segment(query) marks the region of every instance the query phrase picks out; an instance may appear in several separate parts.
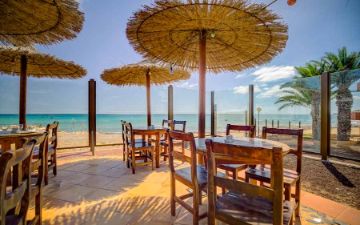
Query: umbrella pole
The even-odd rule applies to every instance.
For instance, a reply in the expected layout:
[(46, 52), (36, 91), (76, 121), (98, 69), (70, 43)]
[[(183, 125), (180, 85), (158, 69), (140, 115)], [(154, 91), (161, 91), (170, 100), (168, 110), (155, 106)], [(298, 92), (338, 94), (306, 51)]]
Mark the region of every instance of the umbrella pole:
[(204, 138), (205, 136), (205, 102), (206, 92), (205, 94), (206, 86), (206, 30), (202, 30), (200, 33), (199, 48), (199, 129), (199, 135), (198, 133), (199, 138)]
[(21, 65), (20, 81), (20, 93), (19, 98), (20, 96), (19, 107), (19, 124), (23, 124), (23, 129), (26, 129), (26, 102), (27, 76), (27, 59), (26, 55), (21, 55), (21, 62), (20, 60)]
[(150, 70), (147, 70), (146, 77), (146, 90), (147, 106), (147, 125), (150, 126), (151, 126), (151, 101), (150, 84)]

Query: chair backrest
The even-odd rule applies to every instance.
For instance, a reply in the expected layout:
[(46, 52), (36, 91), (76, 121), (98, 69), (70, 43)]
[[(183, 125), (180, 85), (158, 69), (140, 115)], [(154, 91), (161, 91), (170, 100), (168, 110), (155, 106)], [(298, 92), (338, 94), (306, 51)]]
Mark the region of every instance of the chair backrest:
[(125, 145), (125, 127), (126, 121), (122, 120), (121, 121), (122, 138), (122, 140), (124, 147)]
[[(1, 225), (5, 225), (6, 217), (10, 210), (18, 216), (25, 222), (27, 213), (29, 206), (30, 193), (31, 171), (31, 161), (35, 140), (30, 140), (25, 142), (22, 148), (16, 150), (16, 152), (14, 155), (10, 153), (5, 153), (1, 156), (0, 161), (0, 184), (1, 182), (0, 191), (0, 215)], [(12, 166), (13, 167), (12, 172), (14, 177), (19, 179), (13, 179), (13, 186), (11, 190), (7, 189), (7, 183), (9, 174), (10, 175)], [(20, 173), (21, 177), (17, 177)], [(16, 208), (20, 210), (12, 210)]]
[(291, 136), (295, 136), (297, 137), (297, 141), (296, 148), (289, 151), (290, 154), (292, 154), (296, 155), (297, 159), (296, 171), (300, 174), (301, 173), (302, 161), (303, 140), (303, 129), (291, 129), (277, 128), (273, 128), (263, 127), (262, 133), (262, 137), (263, 139), (267, 139), (268, 138), (268, 134), (281, 135)]
[(162, 122), (162, 128), (166, 128), (173, 129), (173, 123), (174, 121), (173, 120), (169, 120), (163, 119)]
[[(214, 142), (210, 140), (206, 140), (208, 167), (208, 189), (209, 207), (208, 205), (209, 216), (211, 220), (216, 217), (217, 211), (215, 207), (217, 199), (217, 187), (224, 188), (232, 192), (246, 195), (247, 196), (255, 198), (262, 197), (272, 202), (272, 209), (268, 209), (273, 211), (273, 224), (279, 225), (282, 224), (283, 216), (283, 168), (282, 149), (274, 147), (273, 149), (248, 147), (237, 146), (228, 144)], [(216, 163), (218, 160), (223, 163), (227, 161), (230, 163), (236, 162), (242, 164), (264, 164), (271, 165), (271, 186), (267, 187), (254, 185), (243, 181), (224, 178), (217, 175), (216, 170)]]
[(40, 136), (34, 137), (33, 139), (35, 143), (35, 148), (38, 148), (39, 150), (38, 156), (34, 160), (34, 156), (31, 163), (32, 165), (31, 171), (38, 171), (37, 173), (37, 177), (36, 186), (37, 186), (41, 187), (45, 174), (45, 168), (47, 164), (46, 156), (48, 148), (48, 134), (49, 133), (45, 132)]
[(174, 131), (178, 131), (185, 132), (186, 128), (186, 121), (174, 120), (173, 123), (173, 127), (174, 125), (173, 129)]
[(125, 143), (127, 147), (135, 146), (135, 137), (134, 139), (132, 124), (129, 122), (125, 122), (124, 125), (125, 133), (124, 131)]
[(255, 133), (256, 127), (251, 125), (239, 125), (227, 124), (226, 129), (226, 135), (230, 135), (230, 132), (233, 131), (248, 132), (249, 136), (249, 137), (253, 138), (255, 137)]
[(48, 124), (46, 130), (46, 131), (48, 134), (48, 141), (49, 141), (51, 146), (55, 149), (57, 148), (58, 141), (58, 137), (57, 133), (59, 124), (59, 122), (55, 121), (51, 124)]
[[(184, 161), (190, 164), (191, 170), (191, 176), (192, 184), (194, 185), (198, 185), (197, 176), (197, 166), (196, 147), (193, 133), (186, 133), (179, 131), (168, 131), (169, 143), (169, 164), (171, 172), (176, 174), (176, 171), (174, 165), (174, 159), (182, 161)], [(187, 142), (189, 143), (190, 157), (185, 155), (185, 153), (183, 152), (176, 151), (174, 147), (174, 141), (178, 141)]]

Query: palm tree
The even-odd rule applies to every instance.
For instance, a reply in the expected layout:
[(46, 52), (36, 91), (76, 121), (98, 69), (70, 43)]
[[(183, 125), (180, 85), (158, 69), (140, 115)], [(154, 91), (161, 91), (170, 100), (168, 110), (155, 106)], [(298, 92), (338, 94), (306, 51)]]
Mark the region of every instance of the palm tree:
[(318, 76), (322, 74), (324, 67), (314, 62), (310, 62), (312, 63), (308, 63), (303, 67), (297, 67), (295, 68), (299, 76), (295, 77), (293, 81), (284, 84), (280, 87), (283, 91), (284, 95), (279, 98), (275, 103), (278, 104), (283, 104), (278, 108), (281, 110), (287, 107), (299, 106), (306, 107), (310, 107), (312, 120), (312, 133), (313, 139), (318, 140), (320, 139), (320, 101), (319, 80), (310, 77)]
[(351, 129), (351, 110), (353, 103), (353, 97), (351, 92), (349, 88), (354, 83), (360, 79), (360, 76), (352, 71), (350, 70), (360, 69), (360, 52), (352, 52), (349, 54), (345, 46), (339, 50), (337, 55), (332, 53), (326, 53), (325, 57), (322, 58), (322, 63), (326, 65), (326, 71), (333, 73), (331, 76), (331, 81), (333, 85), (337, 88), (336, 93), (337, 117), (338, 124), (337, 129), (337, 141), (347, 141), (350, 139)]

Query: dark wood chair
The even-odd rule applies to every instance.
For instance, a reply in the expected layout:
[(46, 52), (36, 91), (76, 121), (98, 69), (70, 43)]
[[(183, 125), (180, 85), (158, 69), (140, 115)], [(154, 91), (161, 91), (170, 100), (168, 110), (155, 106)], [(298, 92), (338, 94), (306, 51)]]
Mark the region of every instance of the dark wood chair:
[[(168, 149), (169, 145), (168, 140), (168, 134), (166, 133), (164, 133), (160, 140), (160, 148), (161, 153), (160, 155), (164, 157), (164, 160), (165, 162), (168, 156)], [(162, 128), (166, 129), (173, 130), (173, 120), (164, 120), (166, 119), (162, 120)]]
[[(273, 128), (263, 127), (262, 138), (265, 139), (268, 137), (268, 134), (280, 135), (293, 136), (297, 136), (297, 144), (295, 149), (291, 149), (289, 153), (295, 155), (296, 159), (296, 170), (284, 169), (284, 179), (285, 199), (290, 201), (291, 197), (291, 187), (295, 185), (295, 194), (294, 196), (296, 204), (296, 216), (300, 216), (300, 205), (301, 183), (301, 173), (302, 161), (303, 139), (303, 129), (287, 129)], [(259, 181), (262, 183), (270, 183), (271, 168), (267, 167), (263, 165), (258, 165), (254, 168), (248, 168), (245, 174), (247, 182), (251, 179)]]
[[(208, 215), (206, 212), (202, 214), (199, 213), (199, 204), (201, 204), (201, 199), (202, 197), (201, 192), (206, 191), (207, 179), (207, 172), (205, 168), (201, 166), (197, 165), (196, 158), (196, 148), (193, 134), (176, 131), (168, 131), (169, 139), (169, 163), (171, 174), (171, 215), (175, 217), (175, 203), (178, 203), (191, 213), (192, 213), (193, 217), (193, 223), (194, 225), (199, 223), (199, 220), (204, 218)], [(191, 154), (191, 157), (186, 156), (183, 152), (176, 151), (174, 145), (174, 141), (183, 141), (189, 142), (189, 146)], [(180, 196), (176, 196), (176, 181), (180, 182), (192, 189), (191, 193)], [(175, 169), (174, 163), (174, 159), (183, 161), (189, 163), (191, 166), (179, 169)], [(186, 203), (184, 200), (190, 197), (194, 198), (193, 199), (193, 204), (192, 206)]]
[(48, 173), (49, 169), (53, 168), (53, 175), (56, 176), (57, 174), (57, 153), (58, 137), (57, 133), (59, 124), (60, 123), (56, 121), (51, 124), (47, 125), (46, 131), (48, 134), (48, 146), (46, 154), (46, 157), (48, 161), (48, 165), (45, 169), (45, 176), (44, 178), (46, 186), (48, 183)]
[[(125, 137), (126, 136), (125, 127), (126, 121), (122, 120), (121, 121), (122, 134), (123, 152), (123, 161), (127, 161), (127, 147)], [(134, 139), (136, 140), (134, 141), (139, 143), (145, 141), (142, 139)]]
[[(243, 147), (222, 143), (218, 143), (206, 139), (208, 167), (208, 224), (211, 225), (215, 224), (215, 218), (228, 224), (263, 224), (286, 225), (291, 223), (293, 216), (293, 208), (290, 201), (283, 200), (283, 153), (281, 148), (265, 149), (266, 148)], [(271, 183), (270, 187), (259, 186), (248, 183), (244, 181), (219, 177), (216, 173), (216, 165), (218, 160), (224, 163), (235, 163), (252, 165), (261, 163), (271, 165)], [(224, 195), (217, 195), (217, 187), (228, 190)]]
[[(127, 165), (132, 168), (132, 173), (135, 174), (136, 167), (139, 165), (147, 165), (151, 164), (152, 168), (153, 169), (154, 169), (155, 157), (155, 150), (154, 146), (151, 145), (151, 142), (146, 141), (138, 142), (135, 141), (135, 136), (133, 132), (132, 125), (132, 124), (127, 122), (127, 123), (123, 124), (125, 125), (125, 140), (127, 147)], [(143, 160), (143, 162), (137, 162), (137, 160)]]
[[(246, 169), (248, 165), (244, 164), (220, 164), (216, 166), (218, 167), (217, 168), (225, 170), (227, 175), (229, 176), (229, 172), (231, 172), (233, 180), (238, 178), (238, 173), (241, 171)], [(255, 136), (255, 126), (237, 125), (227, 124), (226, 131), (226, 135), (230, 135), (231, 131), (248, 132), (248, 136), (252, 138), (256, 137)]]
[[(31, 160), (34, 146), (35, 142), (33, 140), (29, 141), (26, 141), (22, 148), (16, 150), (15, 154), (8, 152), (3, 153), (0, 158), (0, 225), (15, 225), (26, 224), (26, 215), (28, 211), (29, 207), (30, 194), (31, 170)], [(7, 177), (11, 176), (11, 172), (13, 173), (14, 181), (11, 188), (7, 188)]]
[(31, 163), (31, 171), (32, 179), (31, 183), (30, 200), (34, 199), (35, 205), (35, 217), (32, 219), (31, 224), (35, 224), (40, 225), (42, 224), (42, 200), (43, 182), (45, 175), (45, 169), (47, 165), (46, 154), (48, 146), (48, 134), (46, 131), (43, 135), (33, 138), (35, 142), (34, 152)]

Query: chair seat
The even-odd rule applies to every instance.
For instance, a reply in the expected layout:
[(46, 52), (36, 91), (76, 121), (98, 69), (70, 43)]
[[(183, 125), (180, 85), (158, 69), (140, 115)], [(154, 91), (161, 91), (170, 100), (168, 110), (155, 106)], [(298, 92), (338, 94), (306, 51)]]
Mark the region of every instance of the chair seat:
[[(250, 197), (244, 194), (237, 194), (229, 192), (217, 198), (215, 211), (216, 210), (219, 217), (223, 214), (230, 215), (235, 220), (241, 221), (250, 224), (273, 224), (272, 205), (273, 203), (270, 201), (261, 197)], [(294, 205), (288, 201), (284, 201), (283, 206), (283, 224), (288, 225), (290, 221), (294, 209)]]
[[(197, 175), (198, 183), (201, 188), (203, 188), (206, 186), (207, 182), (207, 170), (203, 167), (199, 165), (197, 165)], [(175, 174), (180, 177), (186, 181), (190, 183), (192, 182), (191, 177), (191, 168), (189, 167), (184, 167), (186, 168), (177, 169)]]
[(149, 145), (149, 143), (145, 141), (140, 141), (142, 142), (135, 142), (134, 146), (132, 147), (137, 148), (148, 148), (152, 147), (150, 143)]
[[(261, 168), (259, 165), (254, 168), (248, 168), (246, 171), (246, 175), (251, 179), (253, 179), (261, 181), (268, 183), (270, 183), (271, 172), (269, 167), (265, 167)], [(292, 185), (299, 179), (299, 175), (296, 171), (288, 169), (284, 169), (284, 173), (283, 171), (284, 177), (284, 184), (287, 185)]]
[(231, 171), (242, 170), (247, 168), (247, 165), (245, 164), (219, 164), (221, 165), (217, 165), (217, 167), (224, 170)]
[(21, 216), (17, 215), (7, 215), (5, 218), (6, 222), (5, 220), (5, 224), (9, 224), (13, 225), (13, 224), (15, 225), (22, 224), (23, 220), (23, 218)]

